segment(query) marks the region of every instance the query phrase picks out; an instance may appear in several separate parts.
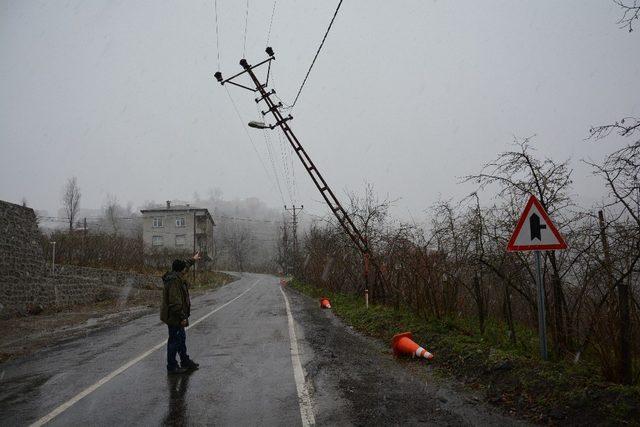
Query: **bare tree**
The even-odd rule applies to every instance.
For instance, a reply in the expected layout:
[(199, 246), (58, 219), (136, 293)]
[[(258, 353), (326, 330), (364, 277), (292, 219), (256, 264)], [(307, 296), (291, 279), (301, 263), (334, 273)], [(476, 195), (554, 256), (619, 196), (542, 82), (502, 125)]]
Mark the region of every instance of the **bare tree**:
[(77, 179), (75, 176), (68, 179), (68, 180), (63, 191), (62, 200), (63, 205), (68, 223), (69, 223), (69, 231), (72, 231), (79, 208), (79, 206), (81, 195), (80, 189), (77, 183)]
[[(586, 162), (595, 169), (595, 173), (603, 177), (615, 203), (622, 206), (624, 210), (640, 228), (640, 138), (624, 147), (609, 154), (602, 164)], [(632, 117), (627, 117), (613, 124), (598, 126), (590, 129), (591, 138), (598, 140), (606, 138), (613, 132), (623, 137), (635, 139), (636, 132), (640, 133), (640, 119)]]
[(281, 229), (282, 233), (281, 238), (277, 240), (276, 245), (276, 257), (275, 261), (280, 270), (285, 274), (289, 274), (289, 265), (291, 261), (292, 250), (292, 246), (288, 234), (288, 225), (286, 220), (283, 215), (283, 219)]
[[(560, 223), (561, 227), (570, 221), (563, 217), (562, 212), (573, 205), (569, 193), (572, 182), (571, 177), (572, 170), (568, 167), (568, 160), (559, 163), (549, 158), (541, 160), (534, 156), (531, 144), (532, 137), (528, 137), (516, 142), (517, 149), (501, 153), (496, 160), (487, 164), (479, 174), (467, 176), (464, 181), (476, 181), (482, 190), (490, 185), (498, 185), (498, 195), (508, 200), (512, 211), (517, 212), (514, 206), (521, 206), (528, 195), (534, 193), (547, 213), (555, 217)], [(566, 302), (559, 263), (554, 250), (546, 253), (552, 269), (551, 284), (553, 300), (553, 311), (554, 343), (557, 350), (565, 351), (567, 345)]]
[(118, 234), (119, 230), (120, 221), (120, 217), (122, 212), (122, 208), (118, 203), (116, 196), (112, 194), (108, 194), (104, 210), (105, 219), (108, 225), (112, 230), (114, 235)]
[(633, 26), (634, 21), (640, 19), (640, 0), (613, 0), (613, 2), (619, 6), (622, 10), (623, 14), (617, 22), (620, 26), (621, 29), (628, 28), (629, 33), (633, 31)]
[[(417, 224), (405, 224), (389, 218), (387, 202), (379, 200), (369, 187), (359, 196), (352, 196), (349, 209), (353, 219), (366, 233), (378, 261), (381, 280), (375, 288), (377, 303), (410, 308), (424, 319), (476, 318), (481, 333), (495, 333), (496, 320), (507, 328), (505, 338), (516, 344), (516, 326), (534, 329), (537, 324), (537, 310), (535, 274), (530, 253), (506, 253), (506, 246), (526, 199), (533, 193), (541, 201), (570, 245), (565, 251), (545, 254), (543, 269), (548, 288), (545, 294), (556, 357), (573, 356), (574, 363), (579, 363), (583, 353), (590, 362), (594, 354), (598, 358), (605, 378), (622, 382), (637, 381), (639, 377), (619, 377), (619, 354), (626, 354), (626, 365), (635, 369), (634, 360), (640, 349), (640, 335), (636, 326), (640, 320), (637, 285), (640, 281), (640, 230), (629, 208), (638, 208), (631, 197), (639, 161), (633, 145), (615, 153), (595, 168), (604, 178), (612, 197), (606, 208), (608, 223), (601, 226), (591, 211), (575, 206), (571, 196), (571, 171), (567, 162), (538, 157), (527, 139), (517, 142), (514, 149), (500, 154), (478, 174), (466, 178), (492, 189), (491, 206), (482, 206), (479, 194), (475, 193), (459, 202), (448, 201), (440, 202), (429, 210), (431, 222), (427, 229)], [(317, 221), (305, 235), (304, 246), (305, 258), (304, 279), (313, 285), (341, 292), (362, 293), (362, 260), (336, 222), (329, 216), (321, 223)], [(519, 340), (521, 346), (531, 346), (528, 333), (522, 333)], [(621, 319), (626, 319), (626, 328), (621, 327)]]
[[(614, 285), (618, 289), (618, 359), (616, 376), (619, 381), (627, 384), (633, 381), (633, 373), (630, 307), (635, 292), (631, 287), (635, 272), (636, 282), (640, 275), (637, 271), (640, 255), (640, 139), (610, 154), (602, 164), (589, 163), (594, 169), (596, 174), (602, 176), (611, 194), (612, 201), (610, 207), (619, 208), (613, 211), (614, 234), (622, 230), (622, 247), (631, 247), (628, 256), (616, 257), (617, 263), (604, 258), (604, 265), (609, 274), (610, 287), (598, 306), (603, 306)], [(640, 119), (636, 117), (626, 117), (615, 123), (590, 128), (591, 139), (602, 139), (614, 132), (623, 137), (633, 137), (640, 128)], [(613, 0), (622, 10), (622, 15), (617, 23), (632, 33), (634, 21), (640, 19), (640, 0)], [(606, 228), (601, 212), (601, 230), (603, 246), (607, 246), (606, 241), (607, 237)], [(617, 264), (618, 279), (614, 280), (612, 272), (614, 268), (613, 264)], [(635, 212), (633, 204), (633, 192), (636, 192)], [(621, 257), (626, 262), (620, 263)]]
[[(377, 255), (382, 249), (382, 237), (384, 234), (385, 225), (389, 215), (389, 210), (395, 201), (386, 198), (380, 199), (375, 190), (372, 184), (366, 182), (364, 194), (362, 197), (355, 193), (348, 194), (349, 201), (349, 205), (347, 209), (356, 226), (361, 232), (374, 257), (371, 260), (371, 274), (365, 278), (373, 283), (363, 283), (364, 287), (369, 287), (371, 297), (385, 299), (389, 290), (385, 287), (390, 284), (386, 280), (379, 269), (381, 265)], [(337, 230), (339, 230), (338, 222), (332, 220)], [(355, 255), (355, 250), (351, 252)]]
[[(594, 173), (602, 177), (610, 193), (611, 202), (607, 206), (613, 219), (607, 224), (604, 220), (604, 215), (600, 211), (600, 224), (604, 256), (600, 261), (608, 275), (609, 288), (602, 300), (603, 305), (613, 289), (617, 288), (618, 340), (616, 376), (618, 381), (628, 384), (633, 383), (632, 360), (632, 335), (630, 314), (633, 296), (631, 285), (640, 261), (640, 139), (608, 155), (601, 164), (586, 162), (594, 168)], [(624, 137), (633, 138), (636, 132), (640, 130), (640, 120), (633, 118), (626, 118), (613, 124), (595, 127), (590, 130), (593, 139), (602, 139), (615, 132)], [(613, 246), (626, 249), (614, 257), (609, 255), (608, 230), (609, 223), (613, 226), (611, 235)]]
[(235, 226), (224, 238), (225, 244), (230, 256), (233, 260), (238, 271), (243, 272), (247, 266), (249, 254), (254, 247), (255, 239), (248, 227), (240, 226)]

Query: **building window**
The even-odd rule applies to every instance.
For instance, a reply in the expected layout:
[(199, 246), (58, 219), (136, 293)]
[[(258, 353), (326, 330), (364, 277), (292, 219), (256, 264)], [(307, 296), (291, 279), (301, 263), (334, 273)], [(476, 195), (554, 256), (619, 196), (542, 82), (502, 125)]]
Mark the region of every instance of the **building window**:
[(176, 235), (175, 238), (175, 246), (178, 247), (183, 247), (185, 244), (185, 235)]
[(161, 217), (157, 217), (153, 218), (153, 223), (152, 227), (155, 228), (163, 227), (163, 218)]
[(163, 236), (153, 236), (152, 239), (152, 246), (163, 246)]
[(176, 227), (184, 227), (186, 226), (186, 222), (184, 217), (179, 217), (177, 218), (176, 219)]

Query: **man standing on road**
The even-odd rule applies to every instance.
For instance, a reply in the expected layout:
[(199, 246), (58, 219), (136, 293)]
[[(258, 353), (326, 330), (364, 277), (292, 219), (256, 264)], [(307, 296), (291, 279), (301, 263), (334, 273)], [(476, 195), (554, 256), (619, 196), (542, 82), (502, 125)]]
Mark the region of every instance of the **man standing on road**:
[[(190, 313), (189, 285), (183, 276), (183, 272), (193, 265), (201, 257), (198, 251), (192, 258), (185, 261), (177, 259), (172, 262), (172, 270), (162, 276), (164, 286), (160, 316), (161, 320), (168, 325), (169, 335), (167, 345), (167, 370), (169, 374), (179, 374), (198, 369), (199, 365), (189, 358), (186, 347), (186, 336), (185, 329), (188, 325), (188, 320)], [(180, 367), (176, 360), (176, 354), (179, 354), (181, 362)]]

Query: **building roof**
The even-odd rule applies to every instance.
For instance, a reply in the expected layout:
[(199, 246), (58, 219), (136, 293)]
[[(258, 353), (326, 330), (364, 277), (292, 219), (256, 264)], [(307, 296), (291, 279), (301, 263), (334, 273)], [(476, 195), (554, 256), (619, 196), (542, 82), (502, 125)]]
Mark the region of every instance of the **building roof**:
[(143, 214), (148, 213), (152, 213), (183, 212), (204, 212), (206, 216), (210, 219), (214, 226), (216, 225), (214, 220), (208, 209), (187, 205), (170, 205), (172, 206), (146, 209), (139, 210)]

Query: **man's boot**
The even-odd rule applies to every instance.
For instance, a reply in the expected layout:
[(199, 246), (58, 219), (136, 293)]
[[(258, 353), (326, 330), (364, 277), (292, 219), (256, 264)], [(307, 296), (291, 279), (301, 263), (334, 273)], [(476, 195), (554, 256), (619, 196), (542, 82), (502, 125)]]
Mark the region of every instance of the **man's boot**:
[(187, 370), (191, 370), (191, 371), (199, 369), (199, 364), (190, 359), (186, 361), (181, 363), (182, 368)]
[(177, 366), (174, 368), (169, 368), (167, 369), (167, 373), (170, 375), (179, 374), (183, 374), (187, 372), (189, 370), (183, 367)]

